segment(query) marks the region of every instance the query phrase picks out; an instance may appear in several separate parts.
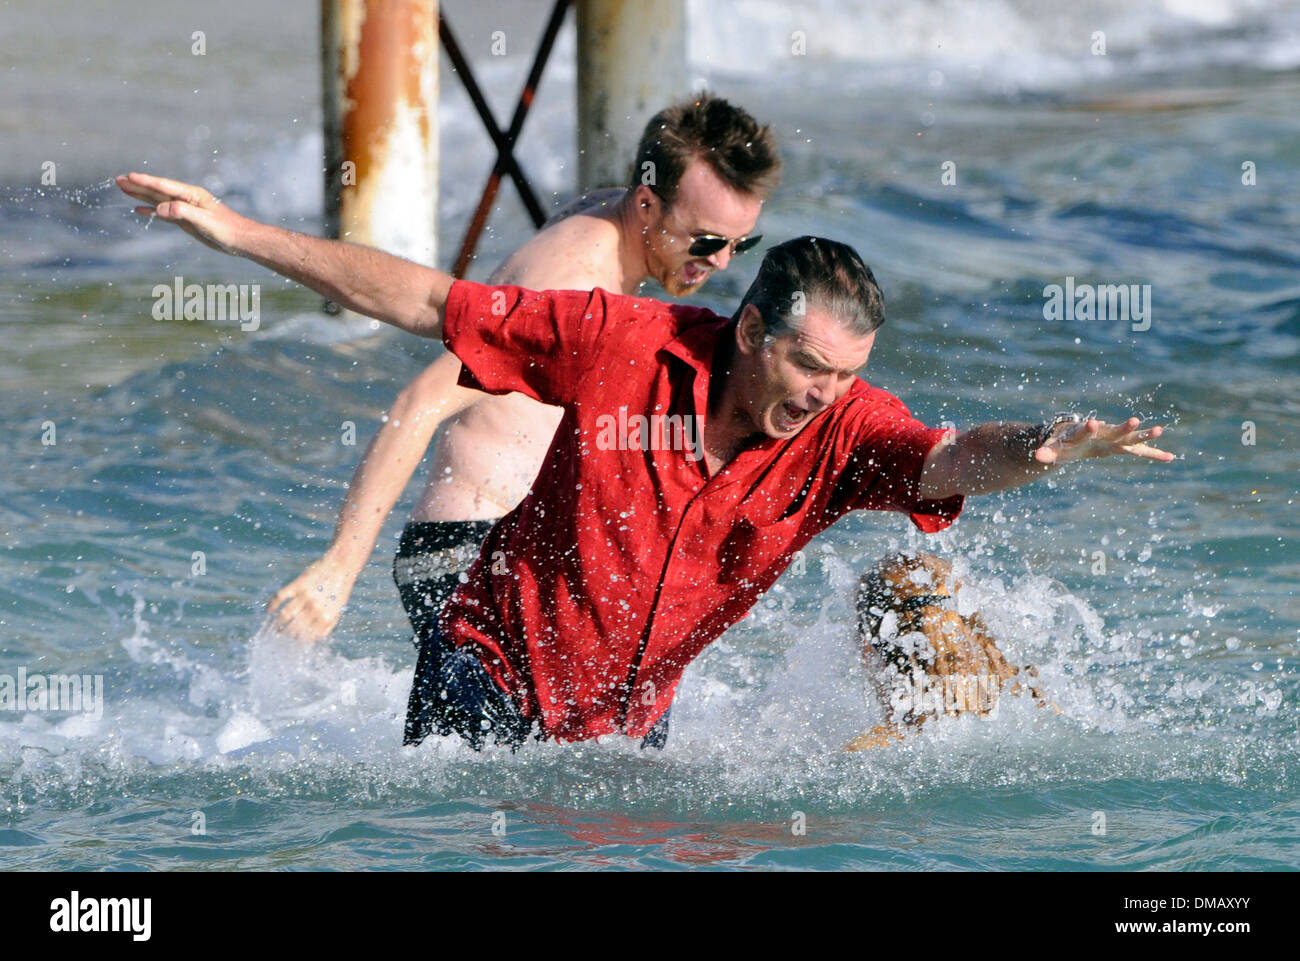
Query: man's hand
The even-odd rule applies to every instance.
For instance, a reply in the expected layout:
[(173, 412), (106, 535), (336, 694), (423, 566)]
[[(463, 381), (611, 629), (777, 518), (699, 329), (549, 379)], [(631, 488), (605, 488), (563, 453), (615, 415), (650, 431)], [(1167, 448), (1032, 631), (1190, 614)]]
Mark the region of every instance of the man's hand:
[(135, 207), (136, 213), (173, 223), (206, 245), (223, 253), (237, 255), (241, 253), (239, 238), (248, 223), (247, 219), (231, 210), (203, 188), (141, 173), (133, 172), (116, 178), (116, 183), (128, 195), (149, 204)]
[(133, 172), (116, 179), (124, 193), (149, 203), (134, 210), (173, 223), (206, 245), (224, 253), (245, 257), (309, 288), (341, 306), (424, 337), (441, 338), (442, 314), (454, 279), (445, 273), (363, 245), (319, 238), (263, 224), (235, 213), (201, 187)]
[(952, 432), (932, 448), (926, 458), (920, 480), (920, 494), (927, 499), (944, 499), (957, 495), (980, 495), (1021, 486), (1041, 477), (1054, 466), (1074, 460), (1124, 454), (1161, 462), (1174, 461), (1175, 455), (1151, 446), (1146, 442), (1162, 436), (1163, 426), (1140, 429), (1139, 418), (1131, 418), (1121, 424), (1112, 426), (1096, 420), (1059, 426), (1045, 443), (1033, 448), (1041, 434), (1041, 425), (1018, 423), (985, 423), (954, 437)]
[(1160, 437), (1165, 429), (1159, 425), (1139, 431), (1140, 420), (1133, 416), (1122, 424), (1112, 425), (1093, 419), (1081, 423), (1063, 425), (1043, 445), (1033, 452), (1034, 459), (1043, 464), (1055, 464), (1081, 459), (1126, 454), (1167, 463), (1176, 459), (1174, 454), (1151, 446), (1146, 442)]
[(268, 614), (273, 615), (275, 629), (300, 641), (317, 642), (327, 637), (336, 625), (347, 602), (358, 572), (326, 555), (307, 568), (299, 577), (278, 592), (270, 601), (267, 608)]

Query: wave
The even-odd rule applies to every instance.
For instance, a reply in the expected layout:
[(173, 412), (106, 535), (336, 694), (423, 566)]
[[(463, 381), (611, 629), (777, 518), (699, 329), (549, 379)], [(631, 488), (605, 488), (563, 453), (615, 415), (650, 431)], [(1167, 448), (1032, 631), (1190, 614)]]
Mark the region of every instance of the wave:
[(1061, 90), (1127, 75), (1199, 69), (1208, 65), (1290, 70), (1300, 66), (1300, 8), (1283, 0), (1101, 0), (1063, 5), (1024, 0), (915, 0), (906, 4), (882, 4), (836, 0), (809, 0), (796, 6), (774, 0), (692, 0), (689, 7), (690, 60), (695, 70), (753, 77), (767, 76), (774, 70), (833, 67), (841, 83), (875, 87), (922, 81), (938, 95), (953, 91), (1006, 93)]

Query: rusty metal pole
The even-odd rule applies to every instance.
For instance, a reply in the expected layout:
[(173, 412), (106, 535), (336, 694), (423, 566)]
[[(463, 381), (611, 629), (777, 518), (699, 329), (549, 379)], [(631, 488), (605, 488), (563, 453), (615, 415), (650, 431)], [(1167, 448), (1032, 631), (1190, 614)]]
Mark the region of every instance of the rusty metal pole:
[(326, 231), (329, 236), (371, 246), (429, 266), (437, 264), (436, 228), (438, 187), (438, 13), (436, 0), (321, 0), (321, 33), (325, 152)]
[(583, 192), (601, 186), (625, 186), (643, 125), (655, 112), (689, 94), (686, 42), (686, 14), (684, 0), (577, 0), (579, 190)]

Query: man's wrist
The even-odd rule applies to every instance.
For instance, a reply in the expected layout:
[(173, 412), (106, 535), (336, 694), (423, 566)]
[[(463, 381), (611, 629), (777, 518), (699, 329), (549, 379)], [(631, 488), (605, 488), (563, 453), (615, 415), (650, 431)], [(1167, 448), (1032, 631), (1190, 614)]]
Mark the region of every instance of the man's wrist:
[(1006, 438), (1007, 445), (1017, 458), (1022, 458), (1033, 461), (1034, 452), (1045, 443), (1051, 430), (1051, 422), (1043, 423), (1011, 423), (1005, 425), (1007, 429)]
[(241, 221), (232, 231), (229, 247), (232, 254), (257, 262), (272, 269), (277, 269), (276, 254), (283, 255), (286, 238), (274, 235), (280, 229), (253, 219), (240, 216)]
[(1046, 421), (1040, 426), (1036, 443), (1029, 453), (1031, 459), (1034, 452), (1056, 437), (1060, 436), (1063, 430), (1067, 430), (1073, 426), (1084, 422), (1085, 418), (1076, 412), (1057, 412), (1050, 420)]
[(338, 534), (327, 550), (325, 556), (330, 565), (354, 579), (365, 566), (373, 552), (377, 536), (372, 538), (369, 531), (362, 532), (344, 531)]

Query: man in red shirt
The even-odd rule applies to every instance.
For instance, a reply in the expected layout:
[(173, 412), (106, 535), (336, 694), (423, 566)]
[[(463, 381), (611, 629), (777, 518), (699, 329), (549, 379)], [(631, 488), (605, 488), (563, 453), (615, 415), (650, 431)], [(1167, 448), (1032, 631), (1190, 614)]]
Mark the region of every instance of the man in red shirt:
[(851, 509), (900, 510), (927, 533), (949, 526), (966, 496), (1020, 486), (1067, 461), (1122, 453), (1165, 462), (1174, 456), (1148, 445), (1163, 429), (1138, 423), (984, 424), (962, 434), (926, 427), (896, 398), (859, 380), (885, 313), (873, 273), (849, 246), (819, 238), (801, 237), (770, 249), (734, 317), (605, 292), (547, 291), (475, 285), (368, 248), (296, 234), (243, 219), (197, 187), (132, 174), (122, 189), (157, 206), (136, 208), (177, 224), (209, 245), (250, 258), (352, 309), (424, 336), (440, 336), (462, 363), (461, 384), (494, 393), (518, 391), (565, 411), (530, 494), (492, 529), (465, 581), (443, 609), (440, 634), (422, 647), (409, 707), (406, 741), (455, 730), (477, 747), (488, 736), (517, 746), (530, 735), (575, 741), (615, 732), (640, 737), (665, 713), (688, 663), (750, 608), (810, 539)]

